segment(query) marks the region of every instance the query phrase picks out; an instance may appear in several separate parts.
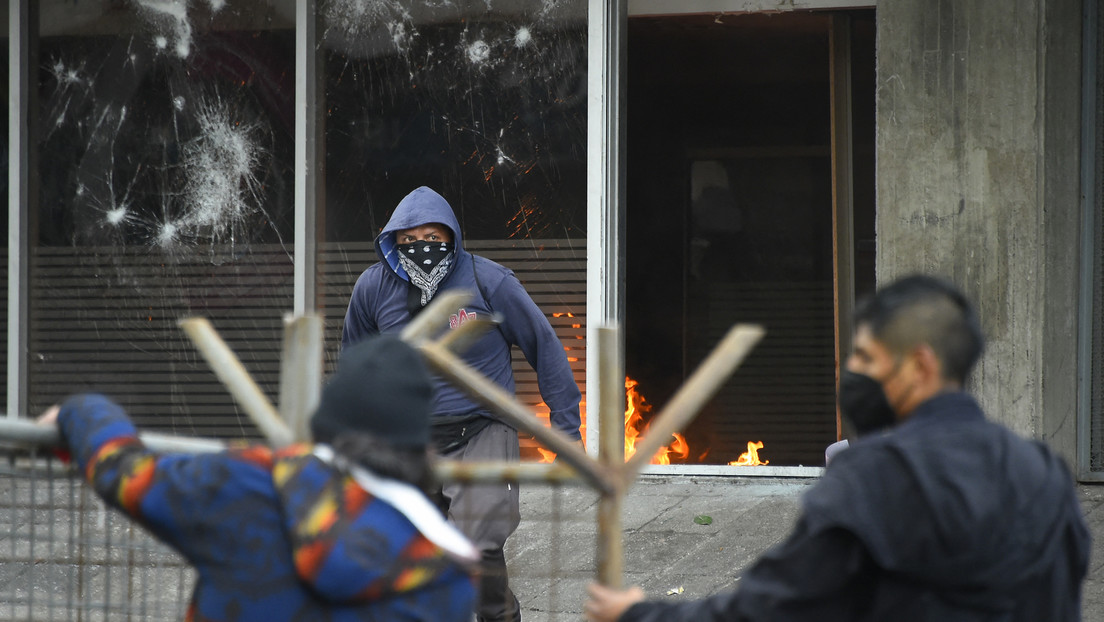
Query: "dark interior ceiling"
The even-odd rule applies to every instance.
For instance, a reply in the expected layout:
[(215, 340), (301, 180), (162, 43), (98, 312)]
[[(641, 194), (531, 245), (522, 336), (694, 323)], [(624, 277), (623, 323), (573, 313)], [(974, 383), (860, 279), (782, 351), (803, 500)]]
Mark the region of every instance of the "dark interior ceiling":
[(817, 82), (825, 79), (825, 55), (831, 18), (828, 14), (808, 12), (791, 12), (782, 14), (746, 14), (742, 15), (653, 17), (629, 19), (629, 29), (633, 42), (630, 75), (636, 70), (647, 71), (651, 68), (666, 68), (675, 58), (682, 61), (677, 71), (664, 71), (654, 78), (672, 87), (732, 83), (744, 85)]

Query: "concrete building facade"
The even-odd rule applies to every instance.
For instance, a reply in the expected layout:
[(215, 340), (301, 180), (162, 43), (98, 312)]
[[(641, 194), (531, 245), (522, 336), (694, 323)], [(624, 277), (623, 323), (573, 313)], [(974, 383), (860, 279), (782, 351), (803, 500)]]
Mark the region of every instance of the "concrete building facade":
[(977, 302), (989, 342), (972, 386), (990, 415), (1027, 436), (1043, 439), (1063, 453), (1084, 477), (1095, 478), (1084, 453), (1089, 433), (1099, 435), (1098, 413), (1088, 412), (1084, 392), (1099, 389), (1099, 370), (1084, 367), (1099, 356), (1084, 357), (1100, 312), (1083, 305), (1091, 296), (1085, 262), (1099, 263), (1100, 248), (1082, 244), (1086, 224), (1099, 227), (1099, 204), (1083, 202), (1099, 179), (1087, 158), (1095, 158), (1100, 138), (1085, 131), (1094, 120), (1083, 115), (1087, 96), (1094, 95), (1096, 75), (1088, 74), (1100, 43), (1092, 37), (1086, 51), (1084, 33), (1100, 32), (1097, 24), (1085, 24), (1096, 3), (1075, 1), (931, 2), (907, 1), (878, 3), (877, 182), (878, 281), (919, 269), (951, 276)]

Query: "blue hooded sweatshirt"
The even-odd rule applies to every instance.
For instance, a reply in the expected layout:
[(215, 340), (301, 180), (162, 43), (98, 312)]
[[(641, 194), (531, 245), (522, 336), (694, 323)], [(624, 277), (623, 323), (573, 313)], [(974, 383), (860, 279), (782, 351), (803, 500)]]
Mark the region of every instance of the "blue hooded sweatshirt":
[[(439, 222), (451, 230), (457, 256), (436, 293), (452, 289), (465, 289), (476, 293), (472, 301), (452, 314), (448, 328), (455, 328), (470, 318), (498, 316), (501, 321), (498, 329), (490, 331), (463, 354), (467, 363), (512, 394), (515, 388), (510, 349), (516, 344), (537, 374), (540, 393), (549, 410), (552, 426), (575, 439), (580, 439), (579, 390), (561, 343), (544, 314), (533, 301), (512, 271), (488, 259), (464, 251), (459, 224), (449, 203), (429, 187), (419, 187), (401, 201), (375, 242), (379, 262), (364, 271), (354, 286), (343, 327), (342, 346), (346, 347), (374, 334), (400, 332), (412, 318), (407, 305), (408, 292), (412, 286), (405, 271), (399, 263), (396, 251), (397, 231)], [(441, 377), (435, 377), (434, 416), (459, 416), (488, 413), (487, 409)]]

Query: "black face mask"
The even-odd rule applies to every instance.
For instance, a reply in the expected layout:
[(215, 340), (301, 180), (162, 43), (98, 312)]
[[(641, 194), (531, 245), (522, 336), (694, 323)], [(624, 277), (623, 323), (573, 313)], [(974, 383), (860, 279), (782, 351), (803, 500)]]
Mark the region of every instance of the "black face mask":
[(422, 272), (428, 275), (432, 272), (434, 268), (452, 252), (455, 246), (453, 242), (439, 242), (420, 241), (412, 243), (396, 243), (396, 249), (414, 264)]
[(869, 376), (844, 370), (840, 379), (839, 402), (841, 413), (853, 426), (860, 437), (892, 426), (896, 421), (896, 416), (888, 401), (881, 383)]

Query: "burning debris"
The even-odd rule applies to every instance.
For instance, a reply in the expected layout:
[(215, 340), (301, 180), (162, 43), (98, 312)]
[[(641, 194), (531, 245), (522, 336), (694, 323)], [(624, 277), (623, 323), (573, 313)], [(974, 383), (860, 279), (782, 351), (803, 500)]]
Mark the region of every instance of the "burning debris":
[(758, 450), (763, 448), (763, 442), (751, 442), (750, 440), (747, 444), (748, 451), (741, 454), (737, 460), (727, 463), (731, 466), (755, 466), (766, 465), (770, 461), (760, 461), (758, 454)]
[[(647, 424), (640, 428), (643, 418), (642, 414), (650, 412), (652, 405), (647, 402), (645, 397), (636, 389), (638, 382), (626, 376), (625, 385), (626, 393), (625, 428), (625, 460), (631, 458), (636, 452), (636, 440), (648, 428)], [(673, 442), (666, 447), (660, 449), (652, 458), (650, 464), (671, 464), (671, 455), (684, 460), (689, 454), (689, 445), (681, 434), (675, 433)]]
[[(637, 389), (638, 382), (627, 376), (625, 380), (626, 398), (626, 407), (624, 415), (625, 440), (624, 451), (626, 461), (636, 453), (636, 443), (638, 438), (648, 430), (648, 424), (644, 422), (643, 414), (651, 412), (652, 406)], [(651, 459), (650, 464), (661, 465), (668, 465), (672, 463), (672, 459), (684, 461), (690, 456), (690, 447), (684, 436), (674, 432), (672, 442), (658, 451)], [(760, 459), (757, 452), (765, 446), (762, 441), (754, 442), (748, 441), (748, 451), (741, 454), (737, 460), (729, 462), (729, 466), (760, 466), (770, 464)], [(551, 463), (557, 457), (554, 452), (538, 447), (541, 463)], [(708, 448), (698, 458), (699, 463), (709, 454)]]

